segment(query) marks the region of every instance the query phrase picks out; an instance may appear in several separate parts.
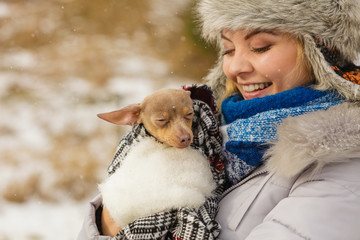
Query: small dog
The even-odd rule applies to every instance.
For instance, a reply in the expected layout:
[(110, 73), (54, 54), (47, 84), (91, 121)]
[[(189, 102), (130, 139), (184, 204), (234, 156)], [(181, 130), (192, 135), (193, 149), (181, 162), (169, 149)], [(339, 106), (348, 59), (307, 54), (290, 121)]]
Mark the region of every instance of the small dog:
[(115, 124), (122, 125), (133, 125), (142, 123), (148, 132), (159, 141), (178, 148), (185, 148), (189, 146), (193, 137), (191, 129), (193, 114), (193, 103), (189, 91), (178, 89), (162, 89), (146, 97), (141, 104), (131, 104), (119, 110), (108, 113), (98, 114), (98, 117)]
[(193, 107), (193, 102), (190, 96), (190, 92), (182, 89), (162, 89), (146, 97), (141, 104), (132, 104), (117, 111), (97, 115), (101, 118), (112, 123), (123, 125), (143, 124), (145, 128), (153, 137), (144, 137), (134, 144), (119, 168), (103, 183), (98, 186), (103, 198), (103, 203), (118, 226), (123, 227), (135, 220), (155, 213), (183, 207), (196, 208), (200, 207), (211, 194), (216, 187), (210, 168), (210, 163), (201, 152), (190, 147), (193, 137), (191, 129), (194, 114)]

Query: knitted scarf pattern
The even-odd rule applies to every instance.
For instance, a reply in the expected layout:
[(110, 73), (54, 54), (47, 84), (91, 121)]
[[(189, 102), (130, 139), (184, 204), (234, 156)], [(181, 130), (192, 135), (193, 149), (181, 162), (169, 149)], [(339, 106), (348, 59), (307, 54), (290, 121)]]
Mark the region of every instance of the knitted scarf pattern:
[(297, 87), (297, 88), (272, 95), (244, 101), (240, 94), (233, 95), (224, 100), (222, 107), (222, 132), (224, 136), (223, 154), (226, 159), (226, 164), (225, 171), (230, 185), (236, 184), (247, 176), (264, 161), (263, 156), (264, 152), (268, 149), (270, 142), (277, 141), (277, 127), (286, 117), (293, 117), (319, 110), (325, 110), (344, 101), (339, 95), (333, 92), (315, 90), (310, 87)]
[[(211, 90), (205, 85), (189, 87), (185, 89), (191, 91), (191, 96), (194, 102), (194, 115), (192, 127), (194, 137), (190, 147), (200, 150), (209, 159), (212, 173), (217, 186), (212, 197), (208, 198), (203, 205), (199, 209), (181, 208), (159, 213), (138, 219), (123, 228), (113, 239), (115, 240), (138, 239), (144, 240), (151, 239), (216, 239), (220, 232), (220, 225), (214, 220), (217, 210), (217, 200), (223, 191), (225, 179), (223, 158), (221, 154), (222, 146), (222, 139), (219, 130), (219, 125), (216, 116), (217, 110)], [(123, 159), (125, 158), (131, 147), (140, 137), (150, 137), (142, 125), (135, 125), (130, 132), (121, 139), (113, 160), (108, 169), (109, 174), (114, 173), (121, 165)]]

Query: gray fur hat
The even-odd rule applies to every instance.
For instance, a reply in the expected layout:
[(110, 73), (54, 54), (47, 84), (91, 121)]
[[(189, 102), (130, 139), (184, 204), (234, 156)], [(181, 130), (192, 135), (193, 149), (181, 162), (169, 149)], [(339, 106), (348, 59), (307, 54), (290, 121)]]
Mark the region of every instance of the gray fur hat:
[[(197, 6), (198, 17), (201, 24), (203, 37), (210, 42), (215, 42), (221, 49), (220, 34), (223, 29), (229, 29), (234, 30), (239, 29), (274, 30), (293, 35), (303, 42), (305, 56), (312, 66), (317, 89), (334, 89), (350, 100), (360, 100), (360, 69), (353, 64), (360, 55), (360, 0), (355, 0), (199, 0)], [(220, 54), (218, 62), (205, 79), (214, 91), (216, 97), (220, 97), (224, 94), (226, 78), (222, 70), (222, 54)], [(329, 51), (336, 49), (336, 54)]]

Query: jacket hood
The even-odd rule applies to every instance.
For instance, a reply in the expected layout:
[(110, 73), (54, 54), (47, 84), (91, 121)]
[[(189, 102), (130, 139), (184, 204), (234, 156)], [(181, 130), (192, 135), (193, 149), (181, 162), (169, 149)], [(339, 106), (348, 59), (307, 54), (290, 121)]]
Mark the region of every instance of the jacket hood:
[(314, 174), (319, 171), (326, 165), (333, 163), (348, 161), (354, 159), (360, 160), (360, 105), (357, 103), (344, 103), (325, 110), (318, 111), (295, 117), (291, 117), (284, 120), (282, 124), (278, 127), (278, 141), (272, 145), (265, 155), (267, 168), (272, 172), (281, 176), (290, 178), (295, 176), (310, 167)]
[[(360, 5), (358, 0), (301, 0), (199, 0), (197, 7), (198, 16), (201, 24), (203, 37), (210, 42), (215, 42), (221, 50), (220, 38), (220, 34), (223, 29), (228, 29), (235, 30), (240, 29), (273, 30), (290, 34), (300, 39), (304, 47), (304, 54), (312, 66), (316, 82), (317, 89), (334, 89), (347, 98), (353, 100), (360, 100), (360, 85), (356, 83), (346, 80), (337, 74), (335, 72), (322, 53), (323, 49), (316, 43), (315, 39), (320, 39), (321, 43), (328, 49), (337, 49), (340, 54), (338, 61), (340, 65), (346, 63), (352, 63), (359, 57), (360, 49)], [(217, 64), (210, 72), (206, 79), (208, 83), (213, 89), (217, 97), (221, 97), (224, 92), (226, 78), (222, 70), (222, 55), (220, 54)]]

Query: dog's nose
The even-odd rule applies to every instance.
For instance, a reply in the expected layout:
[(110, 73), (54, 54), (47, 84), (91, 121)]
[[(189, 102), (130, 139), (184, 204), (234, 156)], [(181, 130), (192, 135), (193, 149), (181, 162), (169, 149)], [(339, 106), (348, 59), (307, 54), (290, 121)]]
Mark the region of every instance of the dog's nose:
[(179, 136), (179, 139), (182, 146), (187, 146), (189, 145), (191, 141), (191, 137), (190, 134), (186, 133), (187, 134), (183, 134)]

